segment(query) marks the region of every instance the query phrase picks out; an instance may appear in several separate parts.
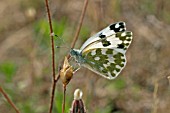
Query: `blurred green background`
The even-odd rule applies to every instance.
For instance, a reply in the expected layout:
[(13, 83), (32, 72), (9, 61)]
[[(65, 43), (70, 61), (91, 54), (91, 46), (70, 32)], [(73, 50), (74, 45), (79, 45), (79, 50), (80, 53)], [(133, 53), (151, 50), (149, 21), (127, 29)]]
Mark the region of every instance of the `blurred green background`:
[[(69, 112), (73, 98), (73, 93), (76, 88), (80, 88), (84, 92), (83, 99), (88, 113), (169, 113), (170, 109), (170, 83), (168, 79), (170, 71), (169, 72), (170, 64), (170, 13), (170, 0), (89, 0), (89, 2), (80, 35), (75, 48), (79, 48), (87, 38), (114, 22), (121, 21), (125, 21), (127, 25), (127, 30), (133, 31), (133, 41), (129, 49), (126, 54), (128, 62), (126, 67), (116, 79), (111, 81), (105, 79), (87, 69), (83, 68), (76, 73), (67, 87), (66, 98), (66, 112)], [(48, 21), (46, 15), (45, 0), (1, 0), (0, 3), (0, 84), (4, 89), (22, 113), (47, 113), (49, 106), (52, 77), (51, 60), (51, 50)], [(54, 32), (64, 40), (65, 44), (59, 38), (55, 37), (55, 45), (58, 46), (63, 45), (69, 47), (74, 36), (83, 5), (84, 0), (51, 0), (49, 1), (53, 22)], [(60, 80), (57, 84), (55, 101), (54, 106), (53, 113), (61, 113), (62, 97), (62, 84)], [(0, 113), (14, 113), (14, 110), (0, 93)], [(70, 50), (64, 48), (56, 49), (56, 71), (59, 63)]]

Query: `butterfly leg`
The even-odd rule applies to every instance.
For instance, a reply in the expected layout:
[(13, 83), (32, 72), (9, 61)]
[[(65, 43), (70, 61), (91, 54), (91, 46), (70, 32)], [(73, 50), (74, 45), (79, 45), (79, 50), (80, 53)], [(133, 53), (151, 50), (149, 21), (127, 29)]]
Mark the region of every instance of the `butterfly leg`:
[(76, 70), (74, 70), (73, 74), (74, 74), (82, 67), (77, 68)]

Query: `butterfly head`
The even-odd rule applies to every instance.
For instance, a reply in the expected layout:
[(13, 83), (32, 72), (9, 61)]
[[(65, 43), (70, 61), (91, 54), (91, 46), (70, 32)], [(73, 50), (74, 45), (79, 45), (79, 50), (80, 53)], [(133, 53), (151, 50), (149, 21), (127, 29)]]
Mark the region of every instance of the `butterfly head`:
[(79, 55), (81, 53), (77, 50), (73, 49), (70, 50), (70, 55), (74, 57), (75, 56)]
[(83, 58), (80, 50), (72, 49), (70, 51), (70, 55), (75, 58), (75, 60), (79, 63), (84, 63), (85, 61), (85, 59)]

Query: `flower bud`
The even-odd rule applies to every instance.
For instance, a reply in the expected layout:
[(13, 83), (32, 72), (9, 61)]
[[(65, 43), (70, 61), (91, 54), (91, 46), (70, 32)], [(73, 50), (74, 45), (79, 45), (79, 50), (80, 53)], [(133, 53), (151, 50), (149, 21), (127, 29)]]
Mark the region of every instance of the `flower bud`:
[(81, 90), (80, 89), (76, 89), (74, 93), (74, 99), (72, 103), (72, 106), (70, 110), (70, 113), (86, 113), (85, 107), (83, 102), (82, 97), (83, 94)]

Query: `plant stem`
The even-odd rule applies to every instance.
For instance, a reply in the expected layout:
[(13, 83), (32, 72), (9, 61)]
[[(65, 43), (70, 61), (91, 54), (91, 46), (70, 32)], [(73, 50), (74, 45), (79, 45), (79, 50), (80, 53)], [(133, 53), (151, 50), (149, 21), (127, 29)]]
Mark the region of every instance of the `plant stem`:
[(48, 0), (45, 0), (45, 2), (48, 18), (50, 30), (51, 43), (52, 57), (52, 73), (53, 77), (52, 86), (51, 96), (50, 103), (49, 113), (52, 113), (53, 104), (55, 91), (56, 83), (58, 80), (56, 82), (55, 77), (55, 55), (54, 42), (53, 33), (52, 22), (51, 18), (50, 11), (48, 3)]
[(66, 91), (66, 85), (63, 85), (63, 100), (62, 109), (62, 113), (66, 112), (65, 111), (65, 103)]
[(13, 107), (16, 112), (16, 113), (20, 113), (19, 109), (18, 109), (12, 101), (8, 96), (6, 92), (5, 92), (1, 86), (0, 87), (0, 91), (4, 97), (5, 97), (9, 104)]
[(73, 40), (71, 46), (71, 48), (74, 48), (75, 45), (79, 35), (82, 25), (85, 14), (87, 8), (88, 2), (88, 0), (85, 0), (84, 3), (84, 4), (81, 15), (79, 20), (79, 24), (78, 24), (76, 32)]

